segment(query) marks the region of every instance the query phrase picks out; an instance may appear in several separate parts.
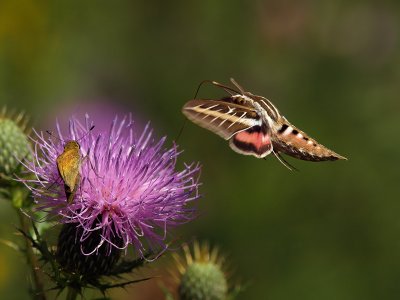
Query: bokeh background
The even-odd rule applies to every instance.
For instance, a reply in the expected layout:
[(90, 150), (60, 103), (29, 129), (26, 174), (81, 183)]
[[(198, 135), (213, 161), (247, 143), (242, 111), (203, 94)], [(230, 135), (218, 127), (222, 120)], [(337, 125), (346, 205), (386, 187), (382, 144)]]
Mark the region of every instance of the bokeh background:
[[(399, 196), (400, 118), (400, 3), (396, 1), (283, 1), (279, 0), (263, 1), (140, 1), (0, 0), (0, 102), (10, 107), (28, 111), (35, 127), (46, 129), (59, 116), (83, 110), (132, 112), (139, 120), (150, 120), (158, 135), (168, 135), (170, 145), (179, 133), (184, 119), (180, 111), (183, 104), (192, 98), (200, 81), (210, 79), (226, 83), (232, 76), (248, 90), (271, 99), (291, 122), (324, 144), (349, 158), (348, 162), (313, 163), (287, 159), (301, 171), (291, 173), (270, 156), (266, 161), (235, 154), (222, 139), (188, 122), (178, 142), (185, 151), (180, 162), (199, 161), (203, 163), (200, 215), (196, 221), (184, 226), (175, 233), (187, 240), (196, 237), (218, 245), (229, 257), (229, 262), (235, 271), (234, 281), (248, 284), (240, 299), (398, 299), (400, 292), (400, 200)], [(0, 298), (5, 299), (27, 299), (27, 267), (23, 257), (0, 244)], [(115, 291), (110, 295), (115, 299), (162, 299), (155, 282), (133, 286), (125, 291)], [(15, 240), (17, 220), (8, 203), (0, 203), (0, 238)], [(214, 87), (204, 86), (199, 95), (204, 98), (221, 97), (224, 93)], [(163, 272), (154, 268), (153, 275)]]

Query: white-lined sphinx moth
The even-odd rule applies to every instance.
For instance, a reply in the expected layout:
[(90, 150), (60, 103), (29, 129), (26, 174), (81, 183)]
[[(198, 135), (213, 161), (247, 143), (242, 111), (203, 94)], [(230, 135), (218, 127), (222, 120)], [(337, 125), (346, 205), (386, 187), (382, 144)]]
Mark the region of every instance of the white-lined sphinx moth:
[(207, 99), (196, 99), (188, 101), (182, 109), (183, 114), (190, 120), (198, 125), (211, 131), (217, 134), (229, 142), (230, 147), (235, 151), (241, 154), (248, 155), (252, 155), (258, 158), (264, 158), (272, 152), (281, 162), (285, 164), (279, 153), (283, 153), (298, 159), (316, 162), (319, 161), (332, 161), (346, 158), (325, 147), (291, 124), (287, 120), (269, 100), (261, 96), (254, 95), (250, 92), (246, 92), (234, 79), (230, 79), (235, 88), (229, 87), (213, 81), (209, 81), (214, 85), (222, 88), (230, 95), (219, 100)]

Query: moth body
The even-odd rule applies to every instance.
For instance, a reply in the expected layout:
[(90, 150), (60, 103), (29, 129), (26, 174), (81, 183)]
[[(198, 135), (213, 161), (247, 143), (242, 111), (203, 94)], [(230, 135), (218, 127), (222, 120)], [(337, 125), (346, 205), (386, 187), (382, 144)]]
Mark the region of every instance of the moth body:
[(272, 152), (277, 156), (281, 153), (300, 159), (314, 162), (332, 160), (347, 159), (319, 143), (308, 135), (291, 124), (286, 118), (282, 116), (277, 108), (273, 105), (271, 101), (263, 97), (247, 92), (232, 79), (232, 82), (239, 91), (215, 82), (211, 82), (215, 85), (222, 88), (231, 95), (218, 100), (212, 99), (196, 99), (188, 101), (182, 109), (183, 114), (190, 120), (196, 124), (215, 133), (228, 141), (231, 148), (238, 153), (245, 155), (250, 155), (260, 158), (264, 158)]
[(58, 156), (56, 161), (58, 170), (61, 177), (64, 183), (65, 192), (68, 203), (72, 203), (78, 187), (80, 180), (80, 173), (81, 159), (80, 146), (78, 142), (72, 140), (67, 142), (64, 147), (64, 151)]

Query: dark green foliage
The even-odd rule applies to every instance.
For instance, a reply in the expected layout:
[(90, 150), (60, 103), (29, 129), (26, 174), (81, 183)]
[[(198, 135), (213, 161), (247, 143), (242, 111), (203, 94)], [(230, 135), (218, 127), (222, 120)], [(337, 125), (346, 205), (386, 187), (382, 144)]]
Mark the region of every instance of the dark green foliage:
[[(51, 280), (53, 287), (48, 290), (57, 290), (59, 295), (66, 288), (74, 288), (78, 293), (82, 293), (84, 289), (90, 288), (94, 288), (100, 291), (104, 294), (110, 289), (117, 288), (123, 288), (129, 285), (151, 279), (150, 277), (133, 280), (127, 280), (122, 275), (127, 275), (137, 269), (144, 266), (153, 255), (149, 253), (143, 258), (139, 258), (132, 260), (122, 260), (118, 262), (120, 256), (119, 253), (113, 253), (114, 256), (107, 257), (103, 255), (102, 250), (100, 250), (101, 256), (95, 257), (84, 257), (84, 255), (74, 254), (71, 250), (67, 252), (65, 244), (55, 253), (51, 250), (46, 242), (42, 240), (36, 226), (32, 223), (35, 233), (35, 237), (20, 230), (24, 237), (31, 242), (33, 247), (38, 251), (43, 270)], [(60, 238), (67, 240), (71, 244), (70, 234), (76, 233), (76, 228), (72, 228), (74, 224), (66, 224), (61, 231)], [(73, 250), (80, 250), (80, 246), (73, 245), (69, 244)], [(88, 269), (87, 266), (91, 266), (94, 269)], [(65, 255), (71, 258), (61, 257)]]

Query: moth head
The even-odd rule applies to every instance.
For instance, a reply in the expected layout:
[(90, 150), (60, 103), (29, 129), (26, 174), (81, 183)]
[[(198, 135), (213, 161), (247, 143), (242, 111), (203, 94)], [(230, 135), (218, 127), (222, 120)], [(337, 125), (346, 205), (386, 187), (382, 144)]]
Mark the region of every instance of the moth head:
[(64, 147), (64, 149), (65, 151), (70, 150), (79, 150), (80, 148), (80, 146), (78, 142), (77, 141), (71, 140), (72, 141), (67, 141)]

